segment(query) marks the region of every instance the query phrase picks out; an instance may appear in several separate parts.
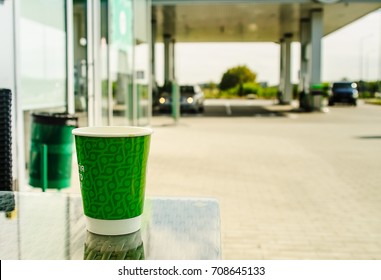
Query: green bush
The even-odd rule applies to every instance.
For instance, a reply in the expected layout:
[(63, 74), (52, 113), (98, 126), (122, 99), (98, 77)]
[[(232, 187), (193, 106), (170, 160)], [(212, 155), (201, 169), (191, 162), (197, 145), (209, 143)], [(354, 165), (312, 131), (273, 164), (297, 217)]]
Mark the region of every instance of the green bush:
[(277, 98), (278, 88), (277, 86), (271, 86), (273, 87), (259, 88), (259, 89), (257, 93), (257, 98), (264, 99), (272, 99)]
[(243, 95), (252, 94), (257, 94), (260, 87), (258, 84), (254, 83), (244, 83), (243, 86)]
[(204, 88), (203, 90), (205, 98), (208, 99), (213, 99), (220, 98), (220, 91), (217, 89)]
[(216, 90), (204, 89), (205, 98), (223, 98), (227, 99), (238, 98), (244, 98), (250, 94), (255, 94), (256, 97), (260, 99), (273, 99), (277, 97), (278, 90), (277, 86), (262, 88), (259, 84), (253, 83), (245, 83), (242, 87), (242, 92), (240, 95), (240, 86), (238, 85), (232, 88), (225, 90)]
[(374, 93), (373, 93), (369, 91), (363, 91), (361, 92), (360, 90), (359, 94), (359, 98), (366, 99), (374, 98)]
[(220, 93), (220, 98), (235, 98), (239, 97), (239, 93), (238, 95), (239, 90), (239, 86), (235, 86), (235, 87), (225, 90), (221, 90)]
[(366, 100), (365, 103), (375, 105), (381, 105), (381, 100), (376, 98), (370, 98)]

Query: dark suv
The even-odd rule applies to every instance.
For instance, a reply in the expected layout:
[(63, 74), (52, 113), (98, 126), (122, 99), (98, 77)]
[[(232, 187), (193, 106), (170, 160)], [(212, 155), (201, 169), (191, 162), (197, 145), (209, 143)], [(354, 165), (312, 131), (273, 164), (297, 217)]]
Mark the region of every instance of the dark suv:
[(332, 84), (329, 100), (329, 105), (332, 106), (336, 103), (347, 103), (356, 106), (357, 104), (358, 95), (357, 84), (352, 82), (336, 82)]

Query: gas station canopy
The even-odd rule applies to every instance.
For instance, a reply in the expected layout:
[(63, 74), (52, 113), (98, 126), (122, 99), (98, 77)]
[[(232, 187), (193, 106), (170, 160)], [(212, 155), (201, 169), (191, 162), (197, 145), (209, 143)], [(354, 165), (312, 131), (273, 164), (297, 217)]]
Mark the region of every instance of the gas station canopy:
[(381, 0), (277, 0), (208, 0), (204, 1), (198, 0), (152, 0), (153, 10), (152, 17), (156, 24), (157, 32), (156, 41), (163, 41), (163, 35), (167, 34), (176, 39), (176, 42), (278, 42), (286, 34), (292, 34), (292, 41), (300, 41), (300, 21), (309, 17), (312, 10), (321, 10), (323, 15), (323, 37), (376, 10), (381, 8)]

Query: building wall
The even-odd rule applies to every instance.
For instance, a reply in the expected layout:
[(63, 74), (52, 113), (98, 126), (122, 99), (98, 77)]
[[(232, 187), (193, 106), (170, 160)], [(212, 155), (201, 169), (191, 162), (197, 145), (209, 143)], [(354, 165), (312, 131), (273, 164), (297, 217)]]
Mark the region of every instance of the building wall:
[[(100, 13), (89, 14), (87, 9), (88, 0), (43, 0), (35, 1), (25, 0), (13, 1), (0, 1), (0, 32), (1, 36), (0, 49), (0, 87), (12, 89), (15, 98), (13, 114), (14, 118), (14, 173), (19, 175), (19, 190), (28, 190), (28, 168), (32, 120), (31, 113), (36, 111), (63, 112), (71, 105), (77, 109), (75, 113), (79, 116), (81, 125), (119, 124), (128, 125), (149, 125), (150, 89), (151, 73), (149, 64), (150, 50), (150, 0), (127, 0), (99, 1)], [(86, 103), (84, 110), (78, 110), (74, 104), (68, 104), (71, 90), (73, 95), (73, 103), (79, 92), (77, 91), (78, 79), (74, 78), (73, 91), (68, 86), (69, 65), (67, 39), (73, 34), (73, 54), (74, 66), (79, 66), (74, 62), (81, 62), (80, 72), (84, 72), (83, 86), (84, 90), (83, 96)], [(99, 123), (89, 122), (90, 110), (93, 115), (102, 116)], [(67, 11), (67, 1), (73, 1), (74, 7), (73, 11)], [(136, 62), (135, 52), (148, 59)], [(91, 88), (101, 88), (101, 95), (95, 96)], [(73, 30), (66, 30), (68, 20), (73, 20)], [(99, 37), (94, 34), (90, 41), (88, 32), (100, 32)], [(78, 19), (80, 4), (84, 10), (79, 14), (83, 17)], [(89, 47), (95, 56), (88, 56)], [(92, 70), (92, 79), (87, 78)], [(89, 15), (95, 19), (88, 21)], [(108, 121), (108, 116), (112, 118), (111, 122)]]
[(67, 104), (66, 91), (66, 64), (67, 56), (66, 51), (65, 0), (43, 1), (20, 0), (20, 16), (19, 20), (20, 40), (20, 72), (21, 76), (19, 93), (22, 99), (22, 106), (23, 110), (57, 107), (61, 106), (65, 107)]
[(0, 69), (0, 88), (6, 88), (11, 90), (13, 95), (12, 98), (12, 145), (13, 167), (13, 178), (16, 179), (17, 177), (17, 166), (16, 143), (16, 128), (15, 121), (16, 123), (15, 86), (15, 74), (14, 59), (15, 55), (14, 40), (14, 22), (13, 1), (7, 1), (0, 3), (0, 32), (1, 36), (0, 49), (0, 60), (1, 64)]
[(11, 1), (6, 1), (2, 4), (0, 4), (0, 32), (1, 36), (0, 51), (0, 59), (1, 63), (0, 72), (0, 88), (8, 88), (14, 91), (14, 83), (15, 85), (14, 76), (14, 69), (13, 65), (14, 61), (13, 32), (13, 6)]

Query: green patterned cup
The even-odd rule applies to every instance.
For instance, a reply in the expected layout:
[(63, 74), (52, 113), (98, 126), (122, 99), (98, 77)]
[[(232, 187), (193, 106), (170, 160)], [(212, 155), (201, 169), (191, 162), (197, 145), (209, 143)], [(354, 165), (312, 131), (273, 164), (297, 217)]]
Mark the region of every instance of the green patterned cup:
[(74, 129), (72, 133), (75, 137), (75, 141), (84, 213), (86, 217), (88, 231), (98, 234), (111, 235), (118, 235), (131, 233), (140, 229), (141, 223), (141, 215), (143, 211), (146, 179), (146, 169), (152, 131), (150, 128), (119, 126), (108, 126), (103, 127), (86, 127)]

